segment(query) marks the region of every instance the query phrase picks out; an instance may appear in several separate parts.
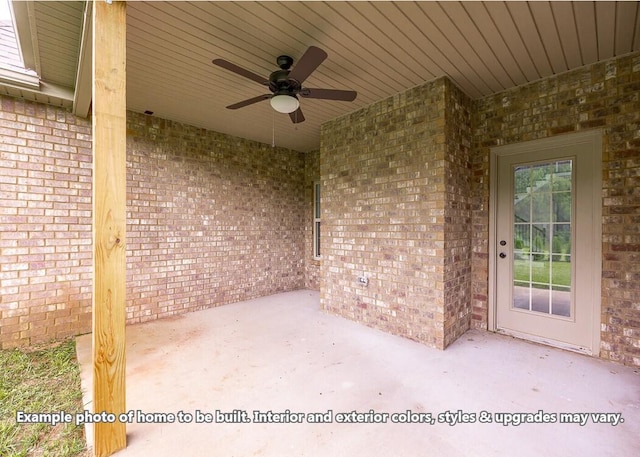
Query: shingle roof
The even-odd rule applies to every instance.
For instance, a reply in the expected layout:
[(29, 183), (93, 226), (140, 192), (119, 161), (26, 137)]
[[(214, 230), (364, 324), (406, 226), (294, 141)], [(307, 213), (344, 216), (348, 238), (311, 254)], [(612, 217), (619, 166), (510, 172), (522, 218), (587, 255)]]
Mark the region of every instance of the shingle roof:
[(15, 70), (24, 69), (21, 60), (13, 27), (11, 21), (4, 20), (0, 20), (0, 64), (7, 66)]

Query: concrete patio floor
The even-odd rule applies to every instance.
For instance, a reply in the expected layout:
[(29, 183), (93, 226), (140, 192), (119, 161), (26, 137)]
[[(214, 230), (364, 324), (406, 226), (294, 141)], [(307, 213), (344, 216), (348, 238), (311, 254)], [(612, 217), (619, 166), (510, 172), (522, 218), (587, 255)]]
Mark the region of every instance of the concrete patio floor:
[[(134, 423), (127, 424), (128, 448), (115, 454), (119, 457), (144, 456), (323, 456), (627, 456), (640, 455), (640, 370), (483, 331), (470, 330), (444, 352), (319, 311), (319, 293), (303, 289), (221, 307), (127, 327), (127, 409), (151, 413), (193, 413), (193, 423)], [(76, 340), (86, 409), (91, 409), (91, 336), (83, 335)], [(616, 425), (593, 422), (600, 416), (574, 415), (570, 417), (587, 423), (560, 423), (560, 413), (613, 413), (609, 420), (623, 419)], [(304, 413), (273, 416), (282, 419), (302, 418), (302, 423), (254, 423), (254, 411), (280, 413)], [(229, 419), (249, 418), (249, 423), (216, 423), (216, 410), (231, 413)], [(519, 425), (501, 425), (506, 419), (540, 420), (545, 413), (548, 423), (523, 423)], [(342, 423), (338, 420), (358, 418), (353, 412), (364, 413), (359, 419), (385, 419), (379, 423)], [(212, 414), (213, 423), (196, 423), (196, 411)], [(433, 423), (393, 423), (406, 418), (408, 410), (416, 420), (433, 420)], [(323, 413), (316, 417), (327, 423), (309, 423), (308, 413)], [(466, 419), (468, 423), (447, 424), (455, 419)]]

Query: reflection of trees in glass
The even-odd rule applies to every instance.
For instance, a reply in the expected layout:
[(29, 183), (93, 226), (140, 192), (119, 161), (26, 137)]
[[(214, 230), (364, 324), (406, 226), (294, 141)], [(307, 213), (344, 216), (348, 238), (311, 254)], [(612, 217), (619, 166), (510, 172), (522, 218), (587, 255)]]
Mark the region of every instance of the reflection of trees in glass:
[(540, 224), (538, 225), (532, 225), (533, 232), (532, 247), (531, 251), (533, 255), (533, 261), (545, 261), (549, 259), (549, 226), (545, 224)]
[(572, 162), (567, 160), (548, 164), (520, 166), (514, 169), (514, 279), (521, 281), (532, 281), (533, 287), (555, 285), (570, 286), (571, 272)]
[(555, 174), (559, 173), (563, 174), (570, 173), (572, 170), (572, 160), (568, 160), (558, 161), (554, 162), (553, 166), (553, 170)]
[(571, 212), (572, 200), (570, 192), (560, 192), (552, 194), (553, 214), (553, 222), (570, 222), (571, 218)]
[(532, 217), (532, 222), (550, 222), (550, 206), (551, 194), (547, 192), (537, 192), (533, 194)]
[(571, 231), (570, 224), (554, 224), (554, 233), (552, 243), (552, 249), (554, 254), (560, 254), (559, 259), (557, 260), (564, 262), (569, 261), (569, 256), (571, 252)]
[(571, 173), (571, 161), (556, 162), (555, 167), (555, 171), (552, 178), (553, 204), (553, 220), (557, 222), (569, 222), (571, 217), (571, 208), (572, 204), (571, 191), (572, 184)]
[(530, 222), (530, 214), (531, 210), (530, 206), (531, 200), (531, 196), (528, 195), (520, 200), (516, 200), (514, 204), (514, 210), (515, 222)]
[(552, 171), (552, 167), (548, 164), (542, 165), (516, 167), (514, 171), (514, 181), (515, 193), (519, 194), (535, 192), (537, 188), (549, 182)]
[(552, 188), (554, 192), (563, 191), (571, 191), (571, 174), (563, 175), (555, 174), (553, 178), (553, 184)]
[(540, 165), (536, 165), (532, 167), (531, 175), (532, 181), (533, 186), (536, 186), (539, 181), (549, 181), (549, 177), (551, 173), (552, 169), (550, 164), (542, 164)]
[(531, 179), (530, 178), (530, 167), (526, 166), (524, 167), (516, 167), (514, 172), (515, 186), (515, 193), (518, 194), (527, 193), (530, 186)]
[[(515, 224), (514, 229), (514, 238), (515, 258), (520, 259), (525, 258), (531, 254), (531, 259), (535, 261), (549, 261), (550, 254), (554, 254), (554, 261), (566, 262), (570, 262), (571, 246), (571, 228), (570, 224), (553, 224), (552, 229), (551, 246), (549, 246), (549, 234), (550, 226), (546, 224)], [(530, 240), (530, 228), (534, 230)]]
[(514, 200), (515, 222), (529, 221), (534, 222), (570, 222), (572, 204), (571, 195), (571, 161), (540, 165), (515, 167), (514, 178), (515, 196)]

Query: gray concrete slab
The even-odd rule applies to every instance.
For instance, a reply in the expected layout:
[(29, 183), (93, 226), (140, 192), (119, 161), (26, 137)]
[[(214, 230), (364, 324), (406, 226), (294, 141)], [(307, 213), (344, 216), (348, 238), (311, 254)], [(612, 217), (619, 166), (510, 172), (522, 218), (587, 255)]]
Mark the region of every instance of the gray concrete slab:
[[(318, 292), (306, 290), (284, 293), (127, 328), (127, 409), (147, 413), (194, 414), (192, 423), (131, 423), (127, 425), (128, 447), (116, 456), (381, 456), (625, 456), (640, 455), (640, 370), (614, 363), (482, 331), (470, 331), (443, 352), (320, 311)], [(87, 406), (90, 410), (91, 344), (90, 334), (76, 339)], [(284, 413), (270, 417), (290, 421), (283, 423), (254, 423), (254, 411)], [(216, 411), (230, 413), (227, 419), (250, 419), (247, 423), (216, 423)], [(620, 420), (619, 424), (595, 423), (591, 413), (613, 414), (607, 420)], [(585, 420), (585, 424), (560, 422), (560, 413), (573, 413), (571, 420)], [(196, 411), (211, 415), (212, 423), (196, 423)], [(340, 423), (341, 419), (386, 420), (379, 423)], [(430, 420), (426, 423), (402, 423), (410, 410), (414, 420)], [(327, 423), (309, 423), (311, 412)], [(515, 421), (547, 421), (515, 425)], [(449, 424), (454, 418), (468, 423)], [(302, 423), (289, 422), (302, 416)]]

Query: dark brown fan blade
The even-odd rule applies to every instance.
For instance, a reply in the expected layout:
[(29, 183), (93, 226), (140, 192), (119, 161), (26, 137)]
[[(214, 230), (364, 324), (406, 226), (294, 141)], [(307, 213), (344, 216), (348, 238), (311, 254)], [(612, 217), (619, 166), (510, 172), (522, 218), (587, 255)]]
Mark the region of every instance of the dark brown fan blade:
[(258, 102), (264, 100), (268, 99), (272, 97), (272, 94), (265, 94), (263, 95), (262, 95), (245, 100), (228, 106), (225, 108), (230, 109), (236, 109), (244, 107)]
[(305, 118), (300, 107), (295, 111), (289, 114), (291, 120), (294, 124), (304, 122)]
[(317, 88), (304, 88), (299, 94), (300, 96), (308, 98), (321, 99), (333, 100), (348, 101), (353, 101), (357, 96), (357, 92), (348, 90), (321, 89)]
[(250, 71), (240, 67), (232, 63), (222, 59), (215, 59), (211, 62), (216, 65), (226, 69), (239, 75), (252, 80), (260, 84), (268, 86), (270, 82), (265, 78), (260, 76)]
[(288, 77), (297, 81), (302, 84), (302, 83), (327, 57), (327, 53), (318, 47), (310, 46), (302, 57), (300, 58), (291, 71)]

